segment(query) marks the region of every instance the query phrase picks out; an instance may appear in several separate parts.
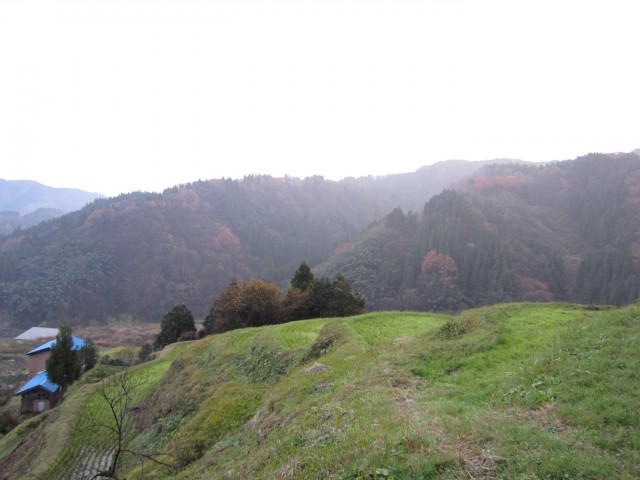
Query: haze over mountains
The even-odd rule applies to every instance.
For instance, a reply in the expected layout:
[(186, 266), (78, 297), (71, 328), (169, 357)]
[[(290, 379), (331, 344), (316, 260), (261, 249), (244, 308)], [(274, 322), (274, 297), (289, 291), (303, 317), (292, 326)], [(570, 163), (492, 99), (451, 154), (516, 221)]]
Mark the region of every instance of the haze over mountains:
[(299, 263), (306, 260), (321, 276), (342, 272), (365, 297), (369, 307), (450, 311), (481, 304), (512, 300), (573, 300), (589, 303), (625, 303), (639, 296), (640, 222), (637, 205), (640, 199), (640, 158), (637, 151), (627, 154), (593, 154), (570, 161), (538, 165), (506, 163), (491, 165), (460, 161), (442, 162), (408, 174), (329, 181), (317, 176), (304, 179), (257, 176), (196, 182), (171, 188), (160, 194), (139, 192), (96, 200), (80, 210), (0, 239), (0, 318), (13, 323), (100, 322), (108, 318), (129, 315), (140, 320), (158, 321), (175, 303), (185, 303), (202, 319), (216, 296), (234, 279), (261, 277), (285, 286)]
[(30, 180), (8, 180), (0, 179), (0, 236), (10, 233), (17, 228), (27, 228), (43, 221), (48, 220), (78, 209), (97, 198), (102, 198), (103, 194), (86, 192), (78, 189), (49, 187)]

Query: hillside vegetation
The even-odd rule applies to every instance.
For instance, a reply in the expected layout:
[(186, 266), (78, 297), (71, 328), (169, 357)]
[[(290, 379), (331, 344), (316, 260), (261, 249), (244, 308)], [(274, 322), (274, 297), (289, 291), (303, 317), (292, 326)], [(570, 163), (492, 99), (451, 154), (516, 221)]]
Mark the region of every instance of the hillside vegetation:
[(481, 167), (481, 162), (444, 162), (410, 174), (336, 182), (317, 177), (303, 179), (250, 176), (240, 180), (222, 179), (196, 182), (168, 189), (161, 194), (136, 192), (112, 198), (97, 200), (78, 211), (0, 239), (0, 318), (16, 325), (32, 326), (33, 318), (56, 325), (62, 318), (77, 325), (126, 316), (156, 323), (167, 310), (177, 303), (187, 304), (197, 318), (204, 318), (216, 296), (228, 286), (232, 279), (245, 280), (263, 278), (286, 287), (288, 280), (303, 260), (314, 266), (330, 258), (336, 246), (357, 237), (362, 230), (397, 206), (416, 208), (448, 185)]
[(319, 277), (344, 276), (364, 299), (368, 310), (407, 310), (448, 312), (499, 302), (524, 301), (565, 301), (593, 304), (625, 305), (636, 300), (640, 286), (640, 158), (638, 152), (625, 154), (591, 154), (572, 160), (541, 165), (501, 163), (486, 165), (450, 161), (428, 167), (410, 174), (331, 181), (316, 176), (304, 179), (251, 176), (241, 180), (219, 179), (177, 186), (160, 194), (138, 192), (95, 201), (77, 212), (13, 234), (0, 241), (0, 321), (17, 326), (31, 326), (33, 319), (56, 326), (61, 318), (77, 326), (123, 318), (156, 323), (174, 304), (185, 303), (199, 320), (204, 318), (218, 295), (234, 280), (263, 279), (285, 289), (297, 266), (305, 260)]
[[(639, 363), (636, 338), (640, 335), (640, 307), (596, 309), (567, 304), (507, 304), (464, 311), (456, 316), (388, 311), (341, 319), (316, 319), (235, 331), (170, 346), (163, 357), (135, 368), (131, 373), (147, 380), (128, 415), (128, 449), (165, 454), (161, 458), (175, 469), (130, 456), (122, 463), (121, 478), (250, 479), (496, 478), (542, 479), (637, 478), (640, 474)], [(96, 394), (97, 378), (87, 378), (70, 390), (61, 406), (0, 439), (0, 478), (90, 478), (113, 450), (106, 435), (86, 427), (85, 417), (109, 419)]]
[(507, 301), (570, 301), (583, 303), (624, 305), (636, 300), (640, 287), (640, 156), (635, 153), (613, 155), (591, 154), (572, 161), (556, 162), (543, 165), (488, 165), (457, 185), (456, 189), (444, 191), (429, 200), (419, 216), (396, 209), (367, 230), (360, 238), (347, 244), (327, 262), (316, 268), (317, 274), (334, 275), (339, 272), (353, 282), (353, 288), (364, 296), (368, 307), (374, 309), (412, 309), (426, 311), (457, 311), (464, 308)]

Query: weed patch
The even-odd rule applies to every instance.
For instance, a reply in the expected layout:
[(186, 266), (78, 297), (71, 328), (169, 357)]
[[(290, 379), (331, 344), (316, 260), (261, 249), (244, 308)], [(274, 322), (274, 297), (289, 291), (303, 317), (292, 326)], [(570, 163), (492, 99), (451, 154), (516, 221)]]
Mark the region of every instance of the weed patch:
[(239, 357), (236, 361), (239, 368), (250, 380), (256, 382), (273, 383), (281, 376), (288, 372), (290, 368), (297, 363), (295, 355), (290, 352), (279, 350), (275, 344), (268, 335), (264, 334), (256, 336), (252, 346), (247, 354)]
[(205, 402), (194, 416), (193, 415), (168, 446), (170, 450), (176, 452), (178, 465), (185, 466), (200, 458), (209, 447), (234, 429), (239, 427), (249, 420), (255, 413), (260, 402), (261, 391), (251, 387), (236, 385), (227, 385), (215, 391), (214, 396)]
[(332, 322), (323, 326), (315, 341), (309, 348), (302, 358), (300, 363), (305, 363), (312, 360), (315, 360), (328, 353), (330, 349), (342, 339), (345, 337), (343, 324), (336, 322)]
[(501, 397), (502, 402), (510, 404), (516, 399), (526, 401), (528, 408), (533, 408), (538, 407), (547, 402), (550, 402), (556, 399), (558, 392), (557, 386), (561, 383), (557, 376), (541, 374), (535, 378), (533, 382), (529, 385), (519, 385), (511, 389)]
[(470, 318), (452, 318), (445, 323), (437, 332), (437, 336), (441, 338), (449, 340), (456, 339), (460, 337), (465, 334), (471, 330), (473, 324)]

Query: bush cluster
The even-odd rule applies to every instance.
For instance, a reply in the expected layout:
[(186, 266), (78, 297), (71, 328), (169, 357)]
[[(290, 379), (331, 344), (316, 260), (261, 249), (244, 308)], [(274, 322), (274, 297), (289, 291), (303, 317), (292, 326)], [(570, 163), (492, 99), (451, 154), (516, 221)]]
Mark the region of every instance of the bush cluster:
[(303, 319), (326, 317), (341, 317), (359, 314), (364, 311), (364, 301), (359, 294), (353, 292), (350, 283), (340, 274), (332, 281), (325, 278), (315, 279), (308, 265), (303, 261), (291, 281), (291, 287), (283, 297), (277, 285), (261, 280), (253, 280), (245, 282), (232, 281), (228, 288), (215, 300), (204, 323), (204, 327), (207, 333), (219, 333), (238, 328), (268, 325)]

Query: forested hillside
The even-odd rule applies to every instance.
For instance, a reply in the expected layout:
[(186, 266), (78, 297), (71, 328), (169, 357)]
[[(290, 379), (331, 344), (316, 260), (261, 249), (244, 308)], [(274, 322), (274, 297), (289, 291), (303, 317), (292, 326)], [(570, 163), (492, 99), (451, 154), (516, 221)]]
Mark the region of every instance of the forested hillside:
[[(592, 154), (577, 159), (537, 166), (522, 164), (488, 164), (462, 182), (464, 162), (453, 190), (434, 190), (439, 183), (425, 174), (433, 168), (435, 178), (450, 180), (456, 177), (441, 164), (411, 174), (333, 182), (317, 177), (303, 179), (253, 176), (240, 180), (221, 179), (182, 185), (157, 194), (139, 192), (95, 201), (79, 211), (6, 237), (0, 244), (0, 319), (16, 324), (66, 321), (84, 323), (125, 316), (155, 322), (176, 303), (185, 303), (198, 318), (204, 318), (217, 295), (235, 279), (265, 278), (285, 288), (295, 269), (305, 260), (319, 277), (334, 277), (341, 272), (364, 298), (368, 309), (398, 309), (449, 311), (490, 303), (515, 300), (538, 301), (565, 300), (585, 303), (622, 305), (635, 300), (640, 290), (640, 159), (636, 153), (611, 155)], [(406, 205), (419, 203), (423, 205), (419, 212), (406, 211)], [(462, 164), (450, 161), (454, 170)]]
[[(0, 318), (17, 323), (57, 322), (61, 319), (81, 324), (129, 314), (139, 320), (158, 321), (175, 303), (186, 303), (199, 319), (205, 316), (215, 297), (227, 287), (232, 279), (247, 280), (256, 277), (278, 282), (284, 287), (302, 260), (313, 266), (329, 258), (337, 246), (359, 235), (362, 230), (398, 205), (421, 204), (446, 186), (451, 179), (458, 179), (481, 164), (453, 162), (451, 172), (443, 164), (427, 167), (415, 173), (419, 179), (429, 179), (423, 187), (408, 174), (394, 180), (399, 189), (389, 189), (384, 178), (336, 182), (317, 177), (302, 179), (253, 176), (238, 180), (225, 179), (197, 182), (169, 189), (161, 194), (138, 192), (95, 201), (79, 211), (6, 237), (0, 244)], [(433, 167), (434, 176), (427, 174)]]
[(318, 273), (329, 275), (341, 272), (353, 281), (353, 288), (365, 296), (369, 308), (382, 309), (390, 308), (447, 311), (494, 302), (516, 300), (544, 301), (567, 300), (599, 304), (627, 304), (637, 299), (640, 290), (640, 159), (636, 153), (611, 155), (593, 154), (573, 160), (537, 166), (519, 164), (486, 166), (460, 185), (456, 191), (446, 191), (428, 201), (419, 217), (396, 210), (370, 229), (357, 241), (344, 245), (337, 255), (317, 269)]

